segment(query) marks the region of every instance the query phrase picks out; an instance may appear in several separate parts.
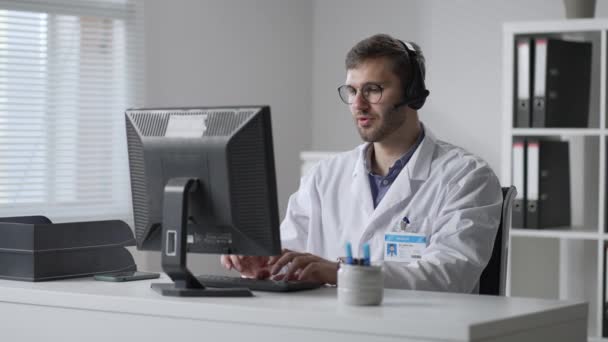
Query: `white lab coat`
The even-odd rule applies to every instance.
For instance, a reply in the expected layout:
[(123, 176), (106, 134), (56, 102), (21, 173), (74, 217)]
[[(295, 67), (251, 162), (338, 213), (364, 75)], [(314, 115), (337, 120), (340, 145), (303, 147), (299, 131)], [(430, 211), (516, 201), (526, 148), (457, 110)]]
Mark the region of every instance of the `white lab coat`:
[(384, 259), (384, 233), (399, 225), (400, 220), (406, 215), (410, 221), (409, 231), (427, 235), (427, 245), (419, 261), (408, 264), (391, 261), (384, 261), (385, 287), (394, 288), (471, 293), (477, 291), (480, 274), (490, 258), (500, 218), (502, 199), (501, 187), (497, 178), (486, 162), (460, 148), (436, 139), (425, 126), (425, 137), (407, 164), (400, 173), (378, 206), (374, 209), (368, 176), (364, 164), (365, 144), (321, 162), (302, 178), (299, 190), (290, 197), (286, 216), (281, 225), (282, 244), (285, 248), (314, 254), (332, 261), (345, 254), (344, 247), (347, 241), (352, 243), (354, 257), (360, 256), (363, 243), (370, 242), (373, 263)]

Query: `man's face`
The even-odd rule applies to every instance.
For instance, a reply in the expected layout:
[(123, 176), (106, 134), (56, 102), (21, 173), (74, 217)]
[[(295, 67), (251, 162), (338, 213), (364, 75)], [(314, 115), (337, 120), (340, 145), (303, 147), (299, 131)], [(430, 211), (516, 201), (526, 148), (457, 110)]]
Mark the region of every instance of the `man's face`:
[[(405, 107), (393, 108), (396, 104), (403, 100), (403, 92), (400, 80), (393, 72), (391, 62), (386, 58), (377, 58), (364, 61), (355, 68), (348, 70), (345, 84), (356, 89), (356, 94), (350, 107), (358, 131), (362, 139), (367, 142), (379, 142), (383, 141), (403, 125), (406, 119), (406, 114)], [(366, 100), (361, 89), (372, 84), (379, 85), (382, 89), (382, 95), (378, 103), (373, 104)]]

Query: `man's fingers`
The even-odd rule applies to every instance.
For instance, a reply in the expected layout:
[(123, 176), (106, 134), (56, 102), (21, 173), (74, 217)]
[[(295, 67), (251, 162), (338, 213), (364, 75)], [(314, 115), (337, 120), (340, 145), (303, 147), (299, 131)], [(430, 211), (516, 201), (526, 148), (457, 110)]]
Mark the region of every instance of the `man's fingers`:
[(299, 253), (291, 252), (292, 251), (285, 253), (273, 264), (273, 266), (270, 271), (273, 275), (277, 274), (283, 267), (289, 263), (298, 255), (300, 255)]
[[(298, 253), (284, 248), (281, 256), (263, 257), (259, 257), (235, 255), (222, 255), (220, 260), (223, 266), (228, 269), (234, 268), (244, 276), (265, 279), (274, 276), (273, 279), (278, 280), (305, 279), (316, 277), (318, 266), (318, 257), (307, 253)], [(281, 276), (276, 274), (288, 264), (287, 272)], [(269, 269), (268, 270), (268, 266), (273, 266)]]
[(269, 266), (270, 266), (276, 263), (282, 256), (283, 255), (275, 255), (277, 256), (273, 256), (269, 257), (269, 258), (266, 265)]
[(309, 264), (317, 260), (316, 256), (310, 255), (298, 255), (293, 259), (291, 263), (290, 268), (298, 269), (302, 269), (306, 267)]
[(270, 272), (266, 269), (261, 269), (256, 272), (255, 277), (257, 279), (266, 279), (270, 277)]
[(282, 254), (269, 257), (268, 261), (267, 262), (267, 266), (270, 266), (274, 264), (284, 255), (288, 253), (293, 253), (293, 251), (288, 249), (282, 249), (281, 253)]
[(297, 279), (301, 281), (321, 281), (319, 278), (320, 266), (321, 266), (319, 262), (311, 262), (300, 272)]
[(241, 256), (235, 255), (230, 255), (230, 259), (233, 266), (237, 271), (241, 272), (243, 268), (241, 261)]
[(285, 279), (287, 280), (295, 278), (295, 274), (303, 269), (309, 264), (315, 261), (316, 257), (312, 255), (304, 255), (300, 254), (294, 258), (289, 266), (287, 271), (285, 274)]
[(233, 266), (229, 255), (221, 255), (220, 260), (221, 263), (226, 269), (231, 270)]
[(285, 279), (285, 274), (279, 274), (272, 276), (272, 280), (280, 281)]

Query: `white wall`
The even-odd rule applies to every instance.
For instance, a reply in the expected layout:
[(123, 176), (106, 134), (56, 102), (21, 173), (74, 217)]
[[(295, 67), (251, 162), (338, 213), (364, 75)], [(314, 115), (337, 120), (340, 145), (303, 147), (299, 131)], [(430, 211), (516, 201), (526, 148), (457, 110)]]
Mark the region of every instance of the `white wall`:
[[(247, 1), (225, 0), (145, 0), (145, 13), (147, 106), (232, 105), (267, 104), (271, 105), (280, 213), (284, 214), (288, 196), (297, 189), (299, 178), (299, 151), (311, 148), (311, 133), (312, 11), (312, 2), (306, 1), (265, 0)], [(217, 265), (217, 256), (212, 256), (213, 262), (207, 265), (200, 262), (190, 262), (194, 269)], [(153, 269), (159, 265), (158, 258), (141, 262), (144, 268)], [(192, 255), (191, 259), (195, 260), (201, 257)]]
[[(349, 0), (320, 1), (316, 0), (314, 4), (313, 47), (313, 117), (312, 122), (313, 150), (347, 150), (360, 143), (347, 108), (338, 98), (336, 89), (345, 79), (344, 58), (350, 47), (358, 41), (376, 33), (387, 33), (402, 39), (415, 41), (421, 46), (427, 60), (427, 86), (431, 93), (425, 106), (420, 111), (421, 120), (441, 139), (463, 147), (487, 160), (496, 172), (500, 172), (500, 157), (502, 73), (502, 23), (511, 21), (548, 20), (566, 18), (562, 0), (460, 0), (456, 1), (430, 0), (353, 1)], [(596, 16), (608, 15), (608, 4), (599, 1)]]
[(147, 70), (147, 106), (161, 106), (271, 104), (280, 203), (283, 210), (287, 195), (295, 191), (298, 178), (298, 151), (310, 147), (310, 120), (311, 96), (310, 91), (312, 44), (311, 28), (312, 20), (312, 3), (304, 1), (259, 0), (253, 1), (217, 0), (200, 1), (196, 0), (146, 0), (145, 5), (145, 23)]
[(373, 34), (381, 32), (417, 41), (424, 31), (422, 17), (427, 2), (412, 0), (371, 1), (349, 0), (322, 1), (314, 0), (313, 40), (313, 88), (312, 139), (313, 150), (330, 151), (338, 151), (351, 149), (360, 142), (347, 106), (340, 101), (336, 88), (344, 83), (345, 77), (344, 57), (350, 48), (358, 41)]

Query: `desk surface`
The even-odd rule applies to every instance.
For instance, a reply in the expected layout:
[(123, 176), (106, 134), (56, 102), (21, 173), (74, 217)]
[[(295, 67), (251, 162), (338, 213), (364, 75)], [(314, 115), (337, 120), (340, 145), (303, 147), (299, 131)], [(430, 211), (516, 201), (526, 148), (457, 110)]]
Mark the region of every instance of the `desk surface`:
[(131, 314), (182, 319), (223, 322), (234, 324), (245, 324), (325, 331), (356, 333), (387, 336), (398, 338), (462, 341), (489, 339), (499, 336), (510, 335), (542, 326), (560, 325), (573, 320), (582, 321), (586, 328), (587, 312), (587, 303), (523, 298), (517, 298), (396, 290), (386, 290), (383, 305), (375, 307), (353, 307), (338, 305), (335, 288), (323, 288), (316, 290), (284, 294), (257, 292), (250, 298), (186, 298), (164, 297), (149, 288), (151, 283), (168, 281), (165, 276), (160, 279), (119, 283), (96, 281), (90, 278), (36, 283), (0, 280), (0, 302), (37, 305), (41, 306)]

